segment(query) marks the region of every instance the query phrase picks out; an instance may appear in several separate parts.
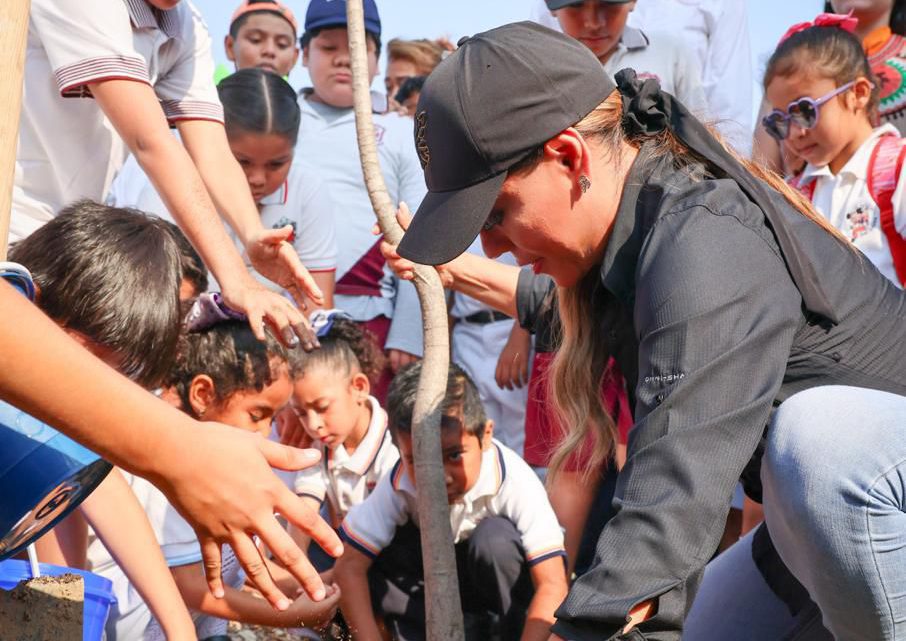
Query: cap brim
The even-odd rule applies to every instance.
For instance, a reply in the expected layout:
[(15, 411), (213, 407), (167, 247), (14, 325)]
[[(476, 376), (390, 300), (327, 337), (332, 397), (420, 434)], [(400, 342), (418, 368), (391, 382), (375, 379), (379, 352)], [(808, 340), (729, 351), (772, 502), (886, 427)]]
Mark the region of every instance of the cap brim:
[(448, 262), (465, 252), (479, 234), (498, 196), (508, 173), (502, 172), (496, 176), (463, 189), (446, 192), (427, 192), (398, 248), (398, 253), (403, 257), (419, 264), (436, 265)]

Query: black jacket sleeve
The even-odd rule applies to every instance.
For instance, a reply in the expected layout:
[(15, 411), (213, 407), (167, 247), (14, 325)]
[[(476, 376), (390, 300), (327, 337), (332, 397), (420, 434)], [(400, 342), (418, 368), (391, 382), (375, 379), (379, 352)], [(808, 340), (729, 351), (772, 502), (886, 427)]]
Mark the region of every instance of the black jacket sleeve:
[[(767, 229), (746, 222), (746, 216), (720, 215), (700, 205), (662, 215), (649, 233), (642, 248), (636, 274), (634, 324), (639, 342), (639, 369), (635, 426), (630, 435), (628, 460), (620, 476), (615, 501), (618, 512), (603, 531), (598, 543), (593, 568), (576, 582), (557, 614), (554, 632), (569, 640), (632, 639), (678, 640), (704, 567), (718, 546), (736, 482), (760, 439), (782, 379), (793, 339), (802, 318), (801, 298)], [(618, 635), (629, 611), (637, 604), (657, 597), (657, 614), (627, 636)]]

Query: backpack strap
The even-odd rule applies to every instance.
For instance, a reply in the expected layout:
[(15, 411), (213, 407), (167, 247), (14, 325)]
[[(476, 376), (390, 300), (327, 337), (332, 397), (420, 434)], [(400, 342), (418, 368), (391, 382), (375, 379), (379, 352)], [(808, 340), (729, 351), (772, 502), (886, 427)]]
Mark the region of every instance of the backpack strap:
[(880, 211), (879, 221), (881, 229), (887, 239), (898, 281), (902, 286), (906, 286), (906, 240), (896, 230), (893, 198), (906, 154), (906, 139), (891, 135), (881, 137), (873, 149), (869, 162), (867, 185), (872, 198)]
[(798, 191), (807, 199), (812, 203), (817, 181), (813, 178), (805, 178), (801, 175), (787, 178), (786, 183)]

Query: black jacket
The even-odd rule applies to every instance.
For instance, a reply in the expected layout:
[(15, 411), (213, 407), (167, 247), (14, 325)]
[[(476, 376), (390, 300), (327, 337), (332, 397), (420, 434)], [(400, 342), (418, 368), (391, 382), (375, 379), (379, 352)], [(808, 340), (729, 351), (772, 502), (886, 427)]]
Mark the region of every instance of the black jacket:
[[(595, 296), (601, 327), (635, 397), (635, 426), (630, 435), (628, 459), (619, 479), (615, 502), (619, 510), (600, 535), (594, 567), (577, 581), (557, 613), (554, 631), (567, 639), (678, 639), (705, 566), (717, 547), (735, 485), (761, 438), (773, 406), (797, 392), (814, 386), (836, 384), (868, 387), (906, 395), (906, 297), (860, 254), (776, 197), (806, 256), (815, 266), (840, 321), (836, 326), (807, 312), (764, 215), (732, 181), (705, 178), (701, 171), (677, 170), (671, 157), (656, 158), (644, 146), (630, 171), (600, 272), (602, 286)], [(618, 635), (628, 613), (636, 604), (658, 597), (658, 613), (625, 637)], [(855, 427), (827, 425), (830, 438), (833, 430)]]

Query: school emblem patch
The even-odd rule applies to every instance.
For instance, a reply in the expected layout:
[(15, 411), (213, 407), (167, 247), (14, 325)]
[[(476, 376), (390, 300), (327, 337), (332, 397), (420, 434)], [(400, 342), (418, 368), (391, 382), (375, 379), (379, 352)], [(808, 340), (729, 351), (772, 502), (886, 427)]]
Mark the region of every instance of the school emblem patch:
[(416, 147), (423, 170), (426, 168), (430, 160), (430, 152), (426, 138), (427, 118), (427, 113), (423, 111), (416, 115)]

